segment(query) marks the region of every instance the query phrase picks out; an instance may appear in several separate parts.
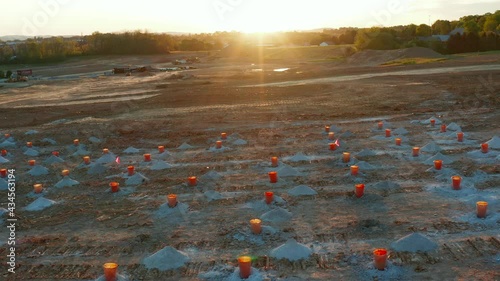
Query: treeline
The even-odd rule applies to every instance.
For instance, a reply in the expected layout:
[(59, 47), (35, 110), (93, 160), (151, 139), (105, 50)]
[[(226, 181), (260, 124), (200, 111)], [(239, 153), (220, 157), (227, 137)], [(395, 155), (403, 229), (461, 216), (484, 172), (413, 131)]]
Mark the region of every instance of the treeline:
[(105, 33), (95, 32), (90, 35), (82, 37), (78, 36), (67, 38), (59, 37), (45, 38), (37, 37), (23, 41), (14, 42), (15, 44), (8, 44), (0, 42), (0, 63), (28, 63), (51, 62), (61, 61), (68, 57), (74, 56), (91, 55), (136, 55), (159, 54), (167, 54), (172, 51), (204, 51), (217, 50), (223, 48), (223, 42), (230, 42), (237, 41), (241, 34), (233, 32), (219, 32), (211, 34), (179, 35), (162, 34), (136, 31), (135, 32), (113, 33)]
[(136, 32), (112, 33), (105, 33), (95, 32), (88, 36), (65, 38), (61, 37), (45, 38), (37, 37), (20, 42), (16, 42), (15, 46), (0, 43), (0, 63), (31, 63), (60, 61), (72, 56), (93, 55), (135, 55), (158, 54), (167, 54), (172, 51), (205, 51), (220, 50), (226, 45), (255, 45), (259, 42), (270, 42), (274, 45), (303, 44), (318, 36), (319, 32), (292, 32), (267, 34), (257, 40), (256, 36), (237, 32), (222, 32), (195, 34), (177, 35), (163, 34), (135, 31)]
[(356, 36), (355, 45), (358, 50), (370, 49), (379, 50), (384, 50), (413, 47), (427, 47), (443, 54), (450, 54), (470, 52), (480, 52), (485, 51), (500, 50), (500, 33), (496, 32), (483, 32), (475, 33), (466, 31), (462, 33), (457, 33), (450, 36), (444, 43), (441, 39), (434, 37), (407, 36), (391, 28), (370, 28), (372, 29), (358, 30)]
[(134, 55), (157, 54), (168, 54), (175, 44), (175, 40), (169, 35), (135, 31), (137, 32), (113, 33), (104, 33), (94, 32), (92, 35), (81, 38), (80, 42), (82, 54), (103, 55)]
[(0, 63), (27, 63), (50, 62), (60, 61), (72, 56), (91, 55), (134, 55), (157, 54), (167, 54), (169, 51), (178, 49), (179, 43), (175, 37), (165, 34), (159, 34), (136, 31), (138, 32), (112, 33), (103, 33), (95, 32), (91, 35), (80, 37), (62, 38), (64, 37), (42, 38), (35, 38), (16, 43), (15, 47), (5, 45), (0, 48)]
[(447, 51), (450, 53), (481, 52), (495, 50), (500, 50), (500, 34), (492, 32), (481, 32), (478, 34), (473, 33), (457, 34), (451, 36), (447, 43)]
[[(354, 44), (358, 50), (369, 49), (392, 49), (416, 46), (429, 47), (441, 53), (455, 53), (496, 50), (500, 50), (500, 9), (494, 13), (465, 16), (456, 21), (438, 20), (431, 26), (425, 24), (388, 27), (326, 29), (319, 32), (287, 32), (263, 34), (245, 34), (237, 32), (222, 32), (180, 35), (161, 34), (138, 31), (119, 33), (105, 33), (95, 32), (88, 36), (67, 38), (60, 37), (46, 38), (34, 38), (19, 42), (15, 42), (15, 46), (0, 41), (0, 63), (31, 63), (60, 61), (72, 56), (91, 55), (128, 55), (167, 54), (172, 51), (204, 51), (219, 50), (228, 45), (248, 46), (265, 45), (279, 46), (296, 45), (318, 45), (324, 42), (331, 44)], [(439, 35), (447, 35), (456, 28), (462, 28), (463, 31), (450, 36), (448, 40), (442, 40)]]
[(82, 54), (79, 50), (78, 42), (70, 40), (66, 40), (59, 37), (57, 38), (50, 38), (44, 39), (38, 38), (28, 39), (22, 42), (17, 42), (14, 48), (12, 45), (4, 45), (0, 47), (0, 63), (27, 63), (50, 62), (62, 61), (68, 56)]
[[(431, 48), (443, 54), (452, 54), (456, 53), (500, 50), (500, 9), (493, 14), (489, 13), (482, 15), (465, 16), (456, 21), (438, 20), (431, 26), (423, 24), (417, 26), (413, 24), (404, 26), (399, 26), (384, 28), (373, 27), (366, 29), (352, 29), (349, 34), (345, 33), (344, 37), (338, 36), (331, 39), (335, 42), (344, 43), (349, 43), (353, 42), (358, 50), (367, 49), (379, 49), (377, 50), (404, 48), (418, 46)], [(449, 33), (458, 28), (454, 34)], [(356, 33), (352, 41), (354, 31)]]
[(113, 33), (103, 33), (95, 32), (91, 35), (82, 38), (82, 54), (107, 55), (115, 54), (122, 55), (130, 55), (134, 54), (138, 55), (153, 54), (167, 54), (171, 51), (207, 51), (219, 49), (223, 47), (220, 37), (220, 33), (209, 34), (179, 35), (174, 36), (167, 34), (150, 33), (146, 32), (137, 31), (135, 32)]

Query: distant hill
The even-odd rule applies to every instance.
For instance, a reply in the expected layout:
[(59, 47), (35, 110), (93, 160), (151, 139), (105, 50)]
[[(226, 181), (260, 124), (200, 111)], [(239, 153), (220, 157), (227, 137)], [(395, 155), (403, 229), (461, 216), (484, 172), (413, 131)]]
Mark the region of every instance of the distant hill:
[[(19, 40), (23, 41), (30, 38), (33, 38), (33, 36), (15, 35), (6, 35), (4, 36), (0, 36), (0, 40), (5, 42), (6, 41), (10, 41)], [(167, 34), (175, 36), (183, 35), (187, 35), (191, 33), (181, 32), (164, 32)], [(49, 38), (54, 37), (58, 37), (61, 35), (41, 35), (40, 36), (36, 36), (36, 37)], [(68, 38), (70, 37), (81, 36), (79, 35), (63, 35), (62, 37)]]
[[(19, 40), (23, 41), (30, 38), (33, 38), (33, 36), (15, 35), (7, 35), (5, 36), (0, 36), (0, 40), (5, 41), (10, 41)], [(37, 37), (48, 38), (55, 37), (52, 35), (43, 35), (39, 36), (35, 36)], [(69, 37), (78, 36), (76, 35), (66, 35), (64, 36), (61, 37)]]
[(25, 40), (31, 37), (27, 36), (17, 35), (7, 35), (5, 36), (0, 36), (0, 40), (5, 41), (21, 40)]

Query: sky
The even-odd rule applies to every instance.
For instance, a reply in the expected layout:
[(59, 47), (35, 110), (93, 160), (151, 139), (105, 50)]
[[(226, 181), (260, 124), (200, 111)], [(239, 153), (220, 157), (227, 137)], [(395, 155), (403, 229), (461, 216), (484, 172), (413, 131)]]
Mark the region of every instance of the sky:
[(4, 5), (1, 14), (0, 36), (11, 35), (37, 36), (44, 35), (86, 35), (98, 31), (102, 33), (141, 30), (152, 32), (168, 32), (201, 33), (221, 31), (262, 32), (308, 30), (322, 28), (388, 26), (411, 24), (432, 23), (438, 19), (455, 20), (465, 15), (482, 14), (500, 9), (500, 0), (344, 0), (179, 0), (143, 0), (139, 1), (97, 0), (25, 0), (21, 1), (9, 1), (8, 5)]

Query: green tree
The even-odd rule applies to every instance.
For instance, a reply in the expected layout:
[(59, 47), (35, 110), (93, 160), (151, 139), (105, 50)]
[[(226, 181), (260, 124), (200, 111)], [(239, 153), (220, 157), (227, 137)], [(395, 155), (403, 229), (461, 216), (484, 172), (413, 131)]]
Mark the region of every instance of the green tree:
[(25, 63), (32, 62), (40, 62), (40, 61), (43, 57), (42, 49), (39, 42), (37, 40), (33, 39), (29, 39), (22, 43), (17, 45), (17, 54), (21, 61)]
[(499, 24), (494, 16), (489, 16), (486, 20), (483, 27), (483, 31), (487, 32), (490, 31), (495, 31), (497, 26), (499, 25)]
[(4, 47), (0, 47), (0, 61), (8, 62), (10, 59), (14, 54), (14, 52), (11, 47), (7, 46), (2, 46)]
[(500, 23), (500, 10), (498, 10), (492, 15), (495, 17), (496, 21)]
[(353, 44), (355, 41), (357, 30), (348, 30), (342, 34), (338, 37), (338, 42), (341, 44)]
[(43, 40), (39, 46), (40, 50), (40, 58), (46, 61), (58, 61), (63, 60), (66, 56), (66, 47), (67, 43), (65, 42), (64, 41), (62, 37), (57, 37), (59, 38), (51, 38)]
[(478, 34), (481, 29), (480, 28), (479, 24), (475, 21), (471, 19), (471, 20), (466, 21), (464, 24), (465, 31), (468, 33)]
[(476, 22), (477, 22), (477, 23), (479, 27), (479, 31), (482, 31), (484, 29), (484, 25), (488, 17), (489, 17), (493, 14), (489, 13), (487, 13), (484, 15), (479, 17)]
[(321, 33), (310, 40), (312, 41), (308, 42), (312, 45), (319, 45), (323, 42), (329, 41), (332, 38), (327, 34)]
[(496, 50), (497, 48), (497, 43), (496, 45), (498, 35), (494, 32), (488, 31), (490, 32), (480, 32), (479, 37), (479, 47), (480, 51), (485, 51)]
[(404, 26), (401, 32), (401, 36), (406, 39), (412, 39), (416, 36), (416, 32), (417, 26), (414, 24), (409, 24), (411, 25)]
[(430, 48), (439, 53), (444, 54), (447, 52), (446, 47), (441, 41), (440, 41), (435, 40), (430, 42)]
[(451, 31), (451, 25), (450, 21), (446, 20), (437, 20), (432, 26), (432, 32), (433, 34), (442, 35), (446, 35), (450, 33)]
[(465, 52), (476, 52), (480, 51), (480, 39), (478, 34), (476, 33), (470, 32), (465, 34), (465, 44), (464, 42), (465, 48)]
[(362, 50), (366, 49), (367, 46), (371, 39), (368, 32), (364, 30), (359, 30), (361, 31), (358, 31), (355, 41), (355, 46), (358, 50)]
[(181, 42), (180, 47), (181, 50), (190, 51), (200, 51), (205, 50), (205, 43), (197, 39), (186, 39)]
[(223, 48), (224, 45), (223, 44), (221, 40), (220, 39), (216, 39), (218, 40), (215, 40), (214, 44), (214, 48), (215, 50), (219, 50)]
[(428, 25), (424, 24), (420, 24), (416, 29), (416, 36), (423, 36), (421, 37), (431, 36), (431, 27)]
[(459, 24), (460, 22), (456, 20), (450, 22), (450, 28), (452, 32), (455, 28), (459, 27)]
[(369, 30), (359, 31), (356, 37), (355, 45), (358, 50), (368, 49), (383, 50), (394, 49), (398, 47), (398, 45), (393, 34), (385, 31), (381, 31), (381, 30), (377, 28), (373, 28)]

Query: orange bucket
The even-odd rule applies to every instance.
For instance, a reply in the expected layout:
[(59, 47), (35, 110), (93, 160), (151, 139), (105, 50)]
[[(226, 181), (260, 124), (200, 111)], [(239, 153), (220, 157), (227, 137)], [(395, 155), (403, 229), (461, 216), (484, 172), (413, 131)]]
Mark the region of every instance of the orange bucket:
[(413, 147), (412, 149), (412, 153), (413, 157), (417, 157), (419, 156), (420, 148), (421, 147)]
[(110, 183), (111, 191), (112, 192), (118, 192), (119, 190), (119, 183), (117, 182), (112, 182)]
[(335, 133), (333, 132), (329, 132), (328, 135), (328, 139), (330, 140), (334, 140), (335, 138)]
[(479, 201), (476, 203), (477, 211), (477, 217), (480, 218), (485, 218), (486, 216), (488, 203), (484, 201)]
[(481, 146), (481, 152), (484, 153), (488, 153), (489, 147), (488, 143), (482, 143)]
[(197, 177), (193, 176), (192, 176), (188, 178), (188, 182), (190, 186), (196, 186), (197, 184)]
[(260, 234), (262, 232), (261, 221), (260, 219), (251, 219), (250, 221), (251, 229), (253, 234)]
[(251, 257), (247, 256), (242, 256), (238, 258), (239, 267), (240, 271), (240, 277), (244, 279), (248, 278), (250, 276), (251, 272)]
[(90, 164), (90, 156), (84, 156), (83, 159), (85, 164), (88, 164), (86, 165)]
[(276, 183), (278, 181), (277, 172), (275, 171), (271, 171), (273, 172), (269, 172), (270, 183)]
[(355, 194), (357, 198), (361, 198), (364, 194), (364, 190), (365, 186), (364, 184), (356, 184), (355, 187)]
[(129, 177), (130, 176), (134, 175), (135, 171), (135, 167), (133, 166), (129, 166), (127, 167), (128, 173)]
[(168, 206), (172, 208), (176, 206), (177, 204), (177, 195), (175, 194), (169, 194), (168, 196), (167, 194)]
[(446, 131), (447, 127), (446, 124), (442, 124), (441, 127), (441, 132), (446, 132), (447, 130)]
[(278, 157), (271, 157), (271, 166), (273, 167), (277, 167), (278, 165)]
[(350, 162), (350, 153), (348, 152), (344, 152), (343, 155), (343, 162), (346, 163)]
[(374, 266), (379, 270), (384, 270), (386, 266), (387, 260), (387, 250), (383, 248), (378, 248), (380, 249), (375, 249), (373, 252)]
[(42, 184), (34, 184), (34, 193), (38, 193), (37, 194), (42, 192), (43, 187)]
[(452, 176), (452, 185), (453, 189), (458, 190), (461, 188), (461, 177), (459, 176)]
[(350, 167), (351, 175), (356, 176), (358, 175), (359, 170), (359, 166), (355, 165), (353, 165)]
[(118, 264), (114, 263), (106, 263), (103, 265), (105, 280), (108, 281), (116, 281), (117, 279), (117, 272)]
[(267, 192), (265, 192), (265, 200), (266, 204), (271, 204), (274, 200), (274, 193), (269, 191)]
[(443, 162), (441, 161), (443, 160), (435, 160), (433, 161), (434, 165), (434, 168), (437, 170), (441, 170)]

